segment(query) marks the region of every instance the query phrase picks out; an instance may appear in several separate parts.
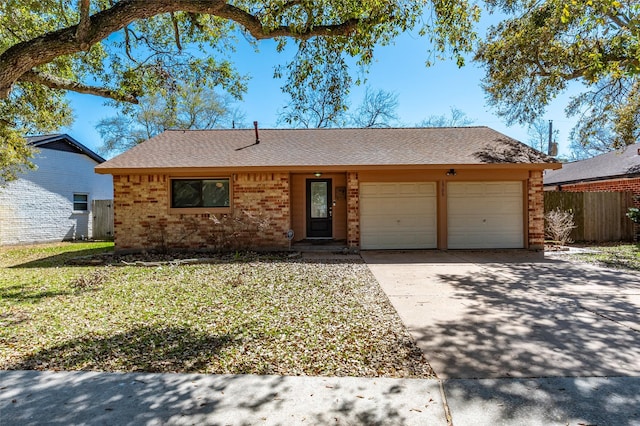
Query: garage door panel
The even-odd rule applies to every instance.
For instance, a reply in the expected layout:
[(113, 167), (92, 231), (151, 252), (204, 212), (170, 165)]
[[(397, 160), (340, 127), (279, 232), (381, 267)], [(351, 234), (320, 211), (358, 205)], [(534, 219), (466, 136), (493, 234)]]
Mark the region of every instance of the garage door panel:
[[(387, 231), (381, 230), (368, 238), (364, 248), (375, 249), (410, 249), (431, 248), (435, 248), (436, 232), (409, 232), (399, 233), (395, 231)], [(434, 245), (431, 247), (425, 247), (425, 242), (430, 245)]]
[[(376, 230), (379, 232), (389, 232), (389, 231), (401, 233), (424, 232), (435, 232), (436, 226), (435, 220), (423, 217), (405, 217), (395, 220), (382, 220), (376, 223)], [(374, 224), (368, 221), (365, 223)]]
[(420, 194), (426, 196), (435, 196), (436, 192), (434, 183), (422, 183), (408, 184), (402, 183), (398, 185), (398, 195), (413, 196), (416, 194)]
[(415, 198), (418, 194), (421, 196), (435, 196), (436, 194), (435, 183), (387, 183), (371, 184), (367, 183), (362, 185), (360, 189), (360, 195), (365, 198), (369, 197), (378, 199), (389, 198)]
[(491, 195), (496, 196), (522, 194), (522, 182), (466, 182), (462, 183), (456, 182), (449, 184), (448, 191), (449, 196), (458, 196), (462, 195), (469, 196), (483, 197), (487, 195)]
[(432, 200), (426, 198), (422, 199), (412, 199), (408, 200), (396, 199), (391, 200), (387, 199), (375, 199), (361, 200), (361, 211), (367, 217), (374, 217), (381, 216), (392, 218), (396, 218), (416, 216), (420, 216), (424, 217), (424, 211), (428, 212), (435, 208), (435, 198)]
[(419, 209), (430, 208), (435, 200), (432, 200), (424, 196), (419, 198), (413, 197), (409, 197), (405, 198), (401, 197), (396, 197), (366, 198), (361, 200), (361, 208), (368, 208), (372, 210), (368, 213), (375, 214), (381, 212), (379, 211), (392, 212), (396, 212), (401, 215), (408, 214), (419, 211)]
[(424, 202), (415, 202), (410, 205), (402, 206), (398, 204), (380, 203), (373, 203), (363, 200), (361, 203), (361, 225), (365, 227), (374, 226), (378, 229), (387, 226), (392, 226), (397, 229), (412, 226), (432, 226), (435, 230), (436, 222), (436, 215), (435, 217), (436, 204), (435, 200), (420, 200)]
[(449, 219), (449, 227), (453, 226), (455, 228), (461, 228), (468, 227), (467, 231), (473, 231), (472, 228), (479, 227), (486, 230), (483, 232), (492, 232), (497, 228), (502, 228), (501, 232), (514, 232), (520, 229), (521, 219), (513, 216), (501, 216), (481, 217), (469, 215), (470, 216), (457, 216)]
[(363, 183), (360, 187), (361, 200), (360, 206), (361, 244), (362, 249), (399, 249), (422, 248), (435, 248), (437, 244), (436, 187), (435, 183), (417, 182), (419, 183), (402, 182), (400, 183)]
[(365, 228), (375, 226), (375, 230), (383, 230), (387, 229), (392, 230), (396, 230), (396, 232), (420, 232), (424, 230), (430, 230), (430, 228), (436, 229), (434, 221), (424, 217), (410, 216), (404, 216), (406, 217), (386, 218), (381, 218), (377, 221), (369, 220), (363, 221), (363, 225)]
[[(515, 212), (521, 211), (522, 207), (521, 203), (509, 203), (495, 208), (491, 206), (483, 206), (480, 203), (476, 204), (469, 203), (465, 204), (460, 204), (458, 208), (449, 204), (449, 209), (454, 212), (453, 215), (449, 214), (450, 220), (454, 220), (463, 218), (467, 220), (474, 218), (481, 220), (485, 219), (487, 220), (499, 217), (511, 220), (515, 220), (520, 224), (522, 217), (515, 217)], [(462, 213), (455, 213), (457, 211)]]
[(447, 193), (448, 225), (448, 247), (454, 249), (459, 248), (523, 248), (524, 242), (523, 191), (521, 181), (513, 182), (455, 182), (449, 183)]
[(485, 233), (475, 232), (477, 233), (453, 234), (449, 234), (449, 248), (454, 249), (495, 249), (518, 248), (522, 248), (522, 237), (519, 233), (516, 235), (501, 235), (500, 241), (498, 241), (487, 239)]

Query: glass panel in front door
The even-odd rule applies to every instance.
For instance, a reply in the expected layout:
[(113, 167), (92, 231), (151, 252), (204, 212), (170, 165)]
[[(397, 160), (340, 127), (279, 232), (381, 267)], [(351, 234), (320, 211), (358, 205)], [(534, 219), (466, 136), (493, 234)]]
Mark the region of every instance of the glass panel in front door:
[(327, 182), (311, 182), (311, 186), (310, 190), (311, 194), (311, 209), (310, 214), (311, 218), (328, 218), (327, 191)]

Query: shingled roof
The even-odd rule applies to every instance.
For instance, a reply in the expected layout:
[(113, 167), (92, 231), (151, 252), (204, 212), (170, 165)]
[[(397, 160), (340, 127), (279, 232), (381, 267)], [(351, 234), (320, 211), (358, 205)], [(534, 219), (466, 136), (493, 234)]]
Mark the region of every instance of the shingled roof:
[(92, 159), (98, 163), (104, 163), (106, 160), (67, 134), (51, 134), (47, 135), (27, 136), (25, 139), (30, 146), (43, 149), (49, 149), (61, 151), (72, 152), (85, 155)]
[(112, 173), (147, 169), (204, 168), (262, 168), (323, 167), (347, 166), (356, 167), (369, 166), (456, 165), (507, 164), (519, 163), (545, 165), (541, 168), (559, 167), (552, 158), (498, 132), (486, 127), (465, 127), (461, 128), (395, 128), (371, 129), (259, 129), (260, 143), (256, 144), (254, 129), (214, 130), (169, 130), (96, 167), (98, 173)]
[(544, 185), (554, 185), (586, 181), (600, 180), (624, 177), (631, 177), (640, 176), (640, 143), (625, 147), (623, 150), (617, 150), (584, 160), (564, 164), (562, 169), (559, 170), (547, 171), (544, 176)]

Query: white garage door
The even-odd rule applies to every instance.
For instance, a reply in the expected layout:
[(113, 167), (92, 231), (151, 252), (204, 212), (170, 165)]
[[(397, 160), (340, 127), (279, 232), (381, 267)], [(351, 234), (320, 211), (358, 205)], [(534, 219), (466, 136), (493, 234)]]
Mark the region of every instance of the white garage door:
[(524, 248), (523, 186), (521, 182), (450, 182), (448, 186), (447, 196), (448, 212), (448, 248), (455, 249), (494, 248)]
[(404, 249), (437, 248), (437, 212), (436, 187), (435, 183), (425, 182), (402, 182), (400, 183), (361, 183), (360, 188), (360, 205), (361, 249)]

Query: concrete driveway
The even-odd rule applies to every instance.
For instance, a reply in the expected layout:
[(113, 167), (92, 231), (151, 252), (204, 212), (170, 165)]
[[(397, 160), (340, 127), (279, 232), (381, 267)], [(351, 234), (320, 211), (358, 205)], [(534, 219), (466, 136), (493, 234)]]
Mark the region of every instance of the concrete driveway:
[(423, 251), (366, 251), (361, 254), (440, 378), (502, 378), (640, 376), (640, 275), (557, 259), (544, 258), (543, 254), (523, 251), (457, 252)]

